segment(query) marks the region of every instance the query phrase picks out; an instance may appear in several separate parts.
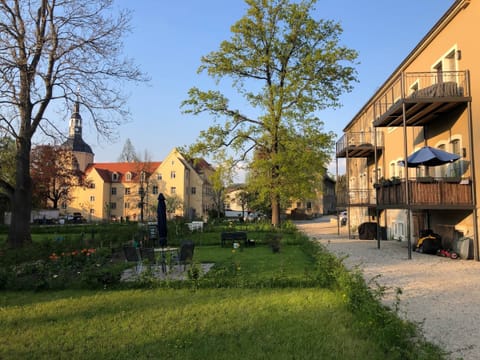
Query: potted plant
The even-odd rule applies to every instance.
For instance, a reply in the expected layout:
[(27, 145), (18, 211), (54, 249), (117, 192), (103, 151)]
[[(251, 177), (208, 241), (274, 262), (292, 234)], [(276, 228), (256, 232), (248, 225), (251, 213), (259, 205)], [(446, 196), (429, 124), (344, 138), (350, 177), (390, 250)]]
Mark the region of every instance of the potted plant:
[(391, 178), (391, 184), (393, 185), (402, 183), (401, 182), (401, 181), (400, 177), (395, 176)]

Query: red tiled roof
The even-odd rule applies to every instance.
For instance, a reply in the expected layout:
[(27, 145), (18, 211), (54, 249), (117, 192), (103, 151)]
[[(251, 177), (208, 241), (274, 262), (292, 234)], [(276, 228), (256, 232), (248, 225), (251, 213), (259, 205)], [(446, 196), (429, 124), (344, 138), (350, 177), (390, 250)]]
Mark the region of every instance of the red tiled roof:
[(118, 175), (118, 182), (126, 182), (126, 174), (130, 172), (132, 176), (130, 182), (138, 182), (141, 171), (145, 171), (149, 174), (153, 173), (161, 164), (161, 162), (116, 162), (114, 163), (94, 163), (89, 165), (85, 171), (85, 173), (88, 173), (94, 169), (96, 169), (99, 174), (105, 182), (112, 182), (112, 174), (117, 173)]

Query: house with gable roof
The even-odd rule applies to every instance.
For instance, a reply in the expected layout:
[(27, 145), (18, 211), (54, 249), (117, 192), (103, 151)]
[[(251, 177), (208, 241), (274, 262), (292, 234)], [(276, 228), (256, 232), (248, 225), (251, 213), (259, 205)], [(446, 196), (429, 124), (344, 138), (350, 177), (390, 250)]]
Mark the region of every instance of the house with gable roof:
[(187, 159), (177, 149), (173, 149), (162, 162), (158, 161), (144, 162), (122, 162), (94, 163), (94, 155), (90, 147), (82, 138), (82, 120), (80, 114), (79, 103), (77, 102), (70, 120), (69, 135), (67, 140), (62, 146), (72, 151), (77, 161), (71, 166), (76, 166), (84, 173), (86, 186), (78, 186), (72, 190), (73, 199), (69, 204), (63, 202), (61, 211), (65, 214), (81, 213), (87, 221), (118, 221), (122, 219), (136, 221), (156, 221), (156, 211), (159, 193), (163, 193), (167, 199), (167, 208), (169, 199), (175, 199), (179, 206), (175, 206), (168, 215), (183, 217), (190, 220), (207, 218), (209, 209), (213, 206), (212, 196), (213, 192), (209, 179), (215, 170), (205, 159)]

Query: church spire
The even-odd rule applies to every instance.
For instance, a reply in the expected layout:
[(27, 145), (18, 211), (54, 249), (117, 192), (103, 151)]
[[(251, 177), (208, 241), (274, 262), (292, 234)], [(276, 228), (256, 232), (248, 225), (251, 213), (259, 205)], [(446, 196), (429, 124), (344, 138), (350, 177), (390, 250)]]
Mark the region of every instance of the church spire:
[(72, 115), (70, 119), (69, 130), (69, 138), (73, 138), (77, 136), (81, 138), (82, 134), (82, 119), (80, 115), (80, 104), (78, 98), (76, 102), (75, 102)]

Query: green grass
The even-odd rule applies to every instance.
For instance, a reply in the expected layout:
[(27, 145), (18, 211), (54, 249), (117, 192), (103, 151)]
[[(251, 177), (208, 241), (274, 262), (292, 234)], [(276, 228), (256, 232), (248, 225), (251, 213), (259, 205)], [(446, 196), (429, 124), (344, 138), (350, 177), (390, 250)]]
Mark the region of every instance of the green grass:
[(303, 277), (308, 269), (313, 269), (312, 265), (313, 261), (302, 251), (301, 246), (286, 246), (278, 253), (273, 253), (269, 247), (262, 246), (240, 249), (241, 250), (216, 246), (206, 246), (195, 248), (195, 261), (201, 263), (215, 263), (217, 268), (222, 269), (227, 269), (229, 274), (233, 272), (237, 275), (241, 275), (246, 278), (267, 279), (283, 274), (288, 277), (297, 278)]
[(352, 316), (343, 303), (339, 293), (320, 289), (303, 289), (292, 291), (288, 289), (251, 290), (247, 289), (201, 290), (194, 292), (187, 290), (156, 289), (104, 292), (72, 291), (39, 294), (27, 293), (6, 293), (1, 302), (0, 321), (0, 359), (34, 358), (39, 359), (161, 359), (387, 359), (383, 351), (367, 336), (352, 329)]
[[(109, 281), (104, 290), (73, 290), (33, 292), (0, 291), (0, 359), (34, 358), (39, 359), (158, 359), (366, 359), (439, 360), (445, 358), (441, 350), (425, 341), (414, 325), (398, 318), (395, 313), (380, 304), (382, 289), (368, 289), (360, 272), (347, 271), (341, 262), (318, 245), (291, 229), (282, 233), (282, 246), (279, 253), (273, 253), (265, 243), (271, 228), (262, 229), (258, 224), (247, 232), (257, 242), (257, 247), (238, 249), (219, 246), (221, 227), (201, 233), (188, 234), (196, 243), (194, 263), (215, 262), (215, 267), (203, 279), (173, 282), (160, 282), (147, 276), (134, 284), (118, 284)], [(101, 267), (91, 266), (84, 287), (93, 284), (104, 286), (101, 279), (115, 279), (114, 270), (107, 261)], [(26, 267), (37, 283), (41, 274), (50, 280), (55, 270), (68, 270), (70, 261), (59, 268)], [(12, 259), (38, 258), (42, 253), (35, 246)], [(11, 279), (12, 270), (0, 272), (0, 289), (3, 279)], [(96, 256), (102, 259), (111, 249), (97, 249)], [(120, 271), (126, 264), (117, 262)], [(67, 278), (57, 277), (57, 282)]]

